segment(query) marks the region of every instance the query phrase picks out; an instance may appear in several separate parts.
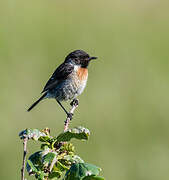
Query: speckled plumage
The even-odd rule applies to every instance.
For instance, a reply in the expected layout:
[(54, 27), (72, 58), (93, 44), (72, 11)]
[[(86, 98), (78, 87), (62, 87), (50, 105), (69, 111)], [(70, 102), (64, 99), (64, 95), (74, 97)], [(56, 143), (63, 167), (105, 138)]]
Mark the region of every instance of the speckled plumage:
[[(50, 90), (49, 89), (45, 98), (54, 98), (59, 101), (64, 101), (71, 100), (75, 98), (82, 93), (86, 85), (88, 77), (88, 72), (87, 68), (81, 68), (82, 67), (78, 66), (75, 65), (74, 69), (72, 71), (67, 77), (65, 80), (59, 82), (58, 80), (57, 86), (56, 86)], [(84, 71), (83, 69), (84, 69), (86, 70)]]
[(59, 104), (64, 110), (68, 115), (68, 113), (67, 112), (61, 104), (60, 102), (74, 99), (83, 92), (87, 82), (88, 76), (88, 69), (87, 69), (89, 64), (92, 59), (96, 59), (96, 57), (91, 57), (85, 52), (81, 50), (77, 50), (72, 52), (66, 57), (64, 62), (56, 69), (46, 84), (42, 92), (44, 94), (27, 110), (29, 111), (33, 108), (42, 100), (48, 98), (55, 98)]

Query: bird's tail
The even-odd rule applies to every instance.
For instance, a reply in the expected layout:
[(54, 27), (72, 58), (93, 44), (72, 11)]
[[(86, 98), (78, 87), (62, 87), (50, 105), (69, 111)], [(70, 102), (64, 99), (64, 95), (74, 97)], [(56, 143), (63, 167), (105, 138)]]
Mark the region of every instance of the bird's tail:
[(44, 99), (47, 94), (47, 92), (45, 93), (34, 103), (33, 103), (27, 111), (29, 112), (30, 111), (42, 100)]

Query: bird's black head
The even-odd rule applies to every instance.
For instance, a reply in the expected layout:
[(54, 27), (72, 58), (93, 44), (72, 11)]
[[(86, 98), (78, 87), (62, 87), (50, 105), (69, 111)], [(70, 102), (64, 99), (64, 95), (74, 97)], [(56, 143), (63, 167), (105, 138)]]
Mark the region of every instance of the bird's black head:
[(72, 52), (65, 58), (65, 62), (69, 62), (74, 64), (77, 65), (78, 65), (84, 68), (88, 68), (86, 67), (88, 66), (90, 61), (94, 59), (97, 59), (97, 57), (90, 57), (89, 54), (88, 55), (85, 51), (81, 50), (76, 50)]

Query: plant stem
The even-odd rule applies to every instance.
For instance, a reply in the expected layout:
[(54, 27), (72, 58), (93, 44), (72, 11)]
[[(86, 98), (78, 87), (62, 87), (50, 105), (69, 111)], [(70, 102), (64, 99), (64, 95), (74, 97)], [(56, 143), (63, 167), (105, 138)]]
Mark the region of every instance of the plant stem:
[(26, 161), (27, 148), (27, 144), (28, 138), (27, 137), (23, 139), (24, 143), (23, 141), (23, 150), (24, 148), (23, 156), (23, 160), (21, 172), (21, 180), (25, 180), (24, 176)]
[(57, 153), (56, 156), (53, 160), (50, 166), (49, 171), (51, 172), (53, 168), (53, 167), (57, 161)]

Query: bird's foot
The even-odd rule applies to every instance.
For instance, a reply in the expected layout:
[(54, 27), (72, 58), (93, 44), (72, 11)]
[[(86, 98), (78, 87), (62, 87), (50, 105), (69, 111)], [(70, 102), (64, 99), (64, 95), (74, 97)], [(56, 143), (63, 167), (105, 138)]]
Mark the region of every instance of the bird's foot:
[(73, 101), (69, 104), (73, 107), (74, 106), (78, 106), (79, 104), (79, 100), (77, 99), (73, 99)]

